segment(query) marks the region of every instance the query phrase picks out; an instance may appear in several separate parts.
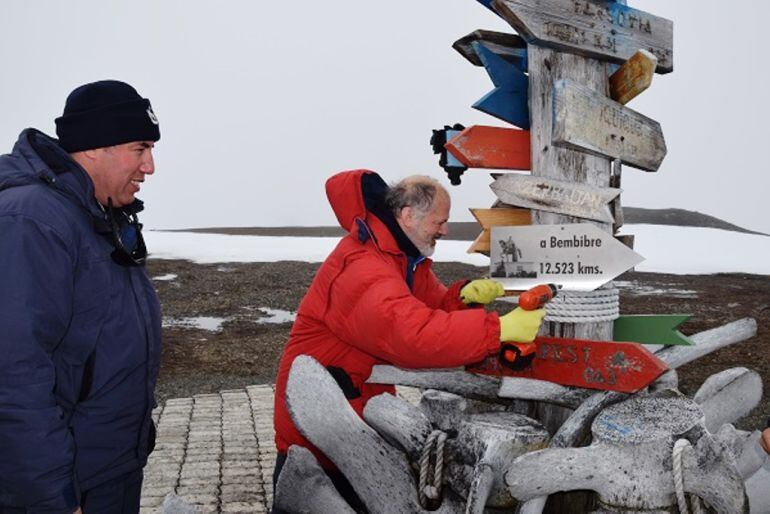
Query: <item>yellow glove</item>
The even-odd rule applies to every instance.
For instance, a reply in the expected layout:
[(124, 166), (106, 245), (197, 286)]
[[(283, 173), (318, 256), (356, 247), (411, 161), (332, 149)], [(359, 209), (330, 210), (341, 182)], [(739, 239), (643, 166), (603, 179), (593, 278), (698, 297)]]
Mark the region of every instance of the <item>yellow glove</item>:
[(478, 279), (470, 282), (463, 287), (460, 291), (460, 298), (466, 305), (473, 304), (486, 304), (505, 294), (503, 286), (497, 281), (489, 279)]
[(500, 341), (511, 341), (527, 343), (534, 341), (543, 319), (546, 313), (545, 309), (540, 309), (529, 311), (517, 307), (512, 311), (505, 315), (500, 317)]

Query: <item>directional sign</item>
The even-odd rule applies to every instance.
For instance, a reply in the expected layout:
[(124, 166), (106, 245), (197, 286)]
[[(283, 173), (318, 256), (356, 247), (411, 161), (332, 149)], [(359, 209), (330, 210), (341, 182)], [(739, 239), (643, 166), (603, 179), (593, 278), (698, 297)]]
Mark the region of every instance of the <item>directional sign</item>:
[(610, 91), (610, 97), (614, 100), (624, 105), (647, 89), (651, 84), (653, 78), (657, 60), (653, 54), (644, 50), (639, 50), (614, 73), (609, 77)]
[(471, 126), (447, 141), (445, 148), (466, 167), (475, 168), (530, 170), (531, 162), (530, 135), (529, 131), (509, 128), (482, 126)]
[(644, 260), (641, 256), (620, 243), (610, 234), (589, 223), (562, 225), (537, 225), (517, 227), (492, 227), (490, 276), (501, 282), (506, 289), (525, 290), (539, 284), (552, 283), (563, 286), (566, 290), (583, 291), (594, 290)]
[(693, 345), (692, 341), (686, 336), (677, 330), (677, 327), (692, 317), (686, 313), (685, 315), (622, 315), (614, 321), (613, 330), (613, 339), (617, 341), (627, 341), (645, 344), (668, 345)]
[(496, 88), (476, 102), (472, 107), (523, 129), (529, 129), (530, 125), (529, 115), (528, 98), (529, 83), (527, 75), (520, 71), (517, 67), (498, 56), (479, 42), (473, 42), (472, 46), (484, 65), (493, 83)]
[(490, 186), (500, 200), (506, 204), (551, 212), (612, 223), (613, 218), (608, 205), (610, 201), (620, 194), (621, 189), (599, 187), (586, 184), (555, 180), (542, 177), (514, 174), (505, 174), (497, 179)]
[(497, 376), (508, 376), (544, 380), (568, 386), (633, 393), (647, 386), (669, 369), (665, 363), (637, 343), (596, 341), (547, 337), (539, 337), (535, 339), (536, 356), (529, 368), (521, 371), (514, 371), (504, 366), (497, 356), (491, 356), (480, 363), (467, 367), (466, 370), (475, 373)]
[(619, 159), (626, 164), (649, 171), (657, 171), (666, 153), (666, 145), (659, 123), (613, 101), (600, 93), (566, 79), (561, 79), (554, 82), (554, 115), (553, 144), (563, 146), (614, 159)]
[(480, 224), (483, 230), (467, 251), (467, 253), (481, 253), (489, 255), (490, 249), (491, 228), (497, 226), (518, 226), (531, 224), (531, 212), (527, 209), (505, 208), (491, 208), (489, 209), (470, 209), (472, 214)]
[(590, 0), (494, 0), (491, 7), (521, 34), (528, 42), (621, 64), (627, 60), (639, 49), (645, 49), (657, 57), (657, 73), (667, 73), (673, 71), (673, 22), (614, 2), (597, 2)]
[(478, 42), (495, 54), (512, 64), (522, 71), (527, 71), (527, 51), (525, 41), (517, 35), (485, 30), (479, 29), (458, 40), (451, 46), (470, 62), (476, 66), (483, 66), (483, 62), (472, 45), (474, 42)]

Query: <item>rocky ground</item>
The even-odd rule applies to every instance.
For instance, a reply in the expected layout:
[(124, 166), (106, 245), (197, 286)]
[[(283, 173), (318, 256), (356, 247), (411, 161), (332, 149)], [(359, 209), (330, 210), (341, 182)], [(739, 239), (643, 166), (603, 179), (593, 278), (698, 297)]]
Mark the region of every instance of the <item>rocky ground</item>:
[[(164, 347), (158, 387), (159, 400), (273, 382), (279, 357), (291, 327), (291, 322), (264, 322), (264, 318), (280, 319), (294, 313), (319, 265), (301, 262), (254, 263), (201, 265), (179, 260), (149, 260), (148, 271), (158, 290), (164, 310)], [(745, 317), (755, 318), (759, 328), (755, 338), (711, 354), (680, 369), (680, 386), (684, 393), (693, 394), (704, 380), (712, 374), (731, 367), (744, 366), (757, 371), (763, 378), (766, 395), (759, 407), (740, 424), (740, 428), (751, 429), (764, 426), (770, 411), (770, 276), (737, 274), (699, 275), (672, 275), (629, 272), (617, 279), (621, 292), (621, 312), (625, 314), (658, 314), (689, 313), (694, 317), (680, 328), (683, 333), (691, 334)], [(440, 263), (435, 266), (438, 276), (446, 283), (465, 277), (475, 278), (487, 274), (489, 269), (458, 263)], [(211, 326), (214, 330), (196, 327), (196, 323)]]

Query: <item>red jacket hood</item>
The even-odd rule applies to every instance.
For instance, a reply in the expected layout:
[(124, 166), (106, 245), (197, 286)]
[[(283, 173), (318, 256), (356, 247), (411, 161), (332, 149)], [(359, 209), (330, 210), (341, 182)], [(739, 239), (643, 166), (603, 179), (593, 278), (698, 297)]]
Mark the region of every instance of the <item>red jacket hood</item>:
[(367, 212), (362, 190), (361, 177), (365, 174), (374, 174), (374, 172), (366, 169), (360, 169), (340, 172), (329, 178), (326, 183), (326, 191), (327, 197), (341, 227), (349, 232), (356, 230), (355, 223), (356, 217), (365, 220)]
[(419, 256), (419, 251), (402, 231), (396, 220), (385, 205), (385, 197), (389, 187), (378, 174), (370, 170), (360, 169), (341, 172), (328, 179), (326, 183), (327, 196), (340, 224), (352, 237), (362, 244), (371, 238), (378, 249), (389, 253)]

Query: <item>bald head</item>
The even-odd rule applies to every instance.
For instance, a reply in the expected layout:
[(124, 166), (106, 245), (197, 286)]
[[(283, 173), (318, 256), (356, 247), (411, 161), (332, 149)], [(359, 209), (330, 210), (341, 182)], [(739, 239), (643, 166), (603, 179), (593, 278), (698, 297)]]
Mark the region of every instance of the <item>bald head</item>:
[(435, 248), (436, 241), (448, 233), (448, 217), (451, 204), (448, 192), (439, 182), (429, 176), (416, 175), (405, 178), (390, 188), (386, 197), (386, 202), (389, 208), (393, 213), (400, 227), (423, 256), (431, 256)]
[(448, 200), (449, 196), (448, 192), (438, 181), (431, 177), (422, 175), (413, 175), (403, 179), (390, 187), (386, 197), (386, 204), (397, 218), (404, 207), (411, 207), (419, 215), (425, 215), (431, 208), (435, 199), (438, 197)]

